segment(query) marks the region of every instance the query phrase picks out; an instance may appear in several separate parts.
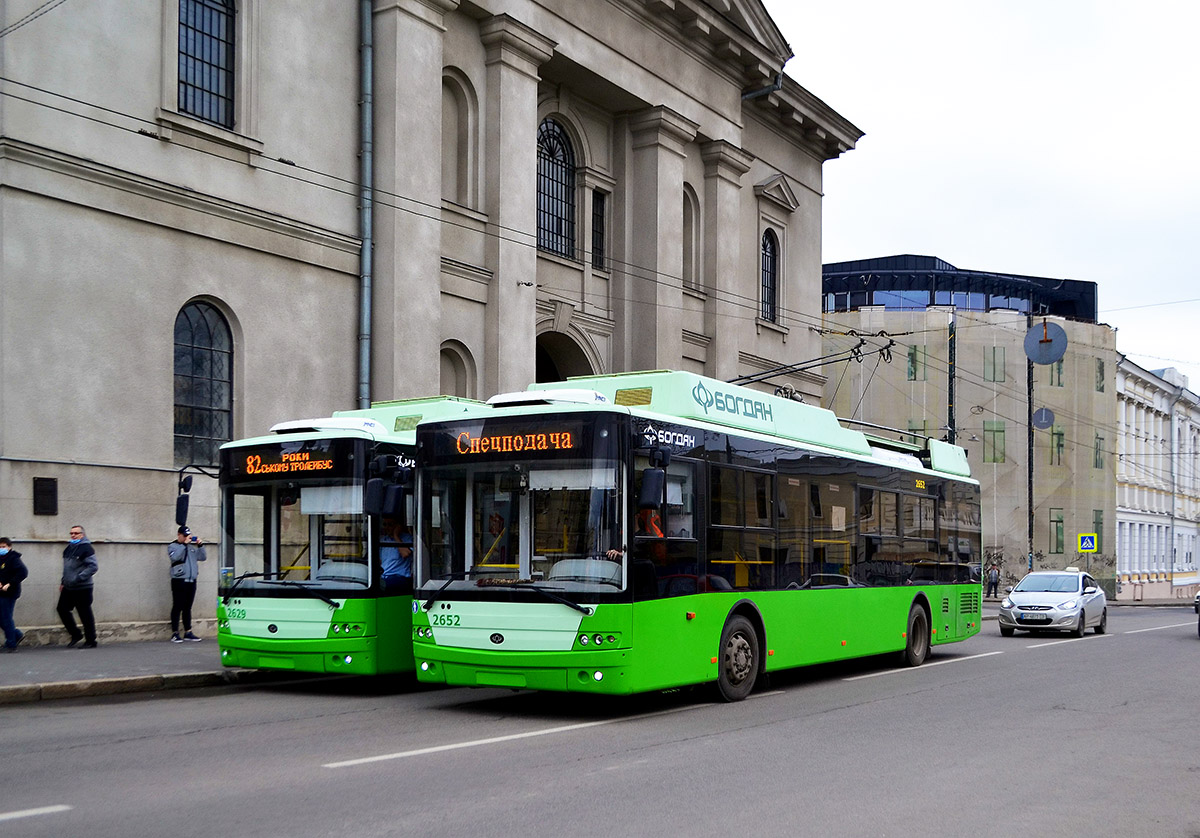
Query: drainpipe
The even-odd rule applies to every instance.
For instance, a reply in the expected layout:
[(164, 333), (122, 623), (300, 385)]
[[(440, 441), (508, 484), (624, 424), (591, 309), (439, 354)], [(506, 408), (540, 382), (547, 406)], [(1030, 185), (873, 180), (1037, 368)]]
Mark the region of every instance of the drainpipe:
[(758, 98), (780, 90), (783, 85), (783, 74), (781, 70), (776, 76), (772, 84), (767, 87), (745, 93), (741, 97), (743, 101)]
[(1169, 450), (1168, 457), (1170, 465), (1171, 491), (1170, 526), (1170, 550), (1171, 566), (1170, 571), (1173, 594), (1174, 578), (1177, 562), (1176, 539), (1177, 470), (1176, 465), (1177, 454), (1175, 441), (1176, 437), (1175, 414), (1175, 408), (1182, 399), (1186, 388), (1179, 385), (1170, 405), (1169, 442)]
[(359, 374), (357, 407), (361, 409), (369, 408), (371, 401), (371, 363), (373, 267), (373, 0), (361, 0), (360, 5), (360, 216), (360, 323), (358, 339), (359, 349)]

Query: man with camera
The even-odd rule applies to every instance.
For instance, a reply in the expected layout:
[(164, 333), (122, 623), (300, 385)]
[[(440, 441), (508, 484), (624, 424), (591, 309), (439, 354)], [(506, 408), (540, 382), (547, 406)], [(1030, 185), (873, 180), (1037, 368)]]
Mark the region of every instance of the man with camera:
[[(172, 603), (170, 616), (172, 629), (171, 643), (180, 643), (186, 640), (196, 642), (202, 640), (191, 631), (191, 608), (195, 597), (198, 574), (198, 563), (206, 560), (206, 551), (199, 537), (193, 535), (188, 527), (180, 525), (175, 541), (167, 545), (170, 568)], [(181, 616), (185, 633), (181, 637), (179, 630)]]

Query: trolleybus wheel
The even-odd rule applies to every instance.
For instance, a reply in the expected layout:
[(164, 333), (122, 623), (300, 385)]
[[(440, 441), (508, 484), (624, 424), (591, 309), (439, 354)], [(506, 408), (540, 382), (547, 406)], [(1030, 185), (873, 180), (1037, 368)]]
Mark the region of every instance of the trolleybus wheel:
[(907, 641), (902, 660), (905, 665), (914, 667), (922, 664), (928, 655), (930, 644), (930, 636), (928, 619), (923, 608), (915, 602), (911, 607), (908, 617), (906, 637)]
[(757, 635), (752, 625), (745, 617), (735, 616), (728, 620), (722, 633), (719, 659), (718, 690), (723, 699), (730, 702), (743, 700), (749, 695), (754, 686), (759, 666), (759, 644)]

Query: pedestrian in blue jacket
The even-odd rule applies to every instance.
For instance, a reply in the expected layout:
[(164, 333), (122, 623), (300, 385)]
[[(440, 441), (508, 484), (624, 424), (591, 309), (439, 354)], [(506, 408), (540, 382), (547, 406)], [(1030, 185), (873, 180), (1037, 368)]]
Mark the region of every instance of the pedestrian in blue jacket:
[[(206, 561), (206, 552), (202, 541), (185, 526), (180, 526), (175, 541), (166, 545), (170, 566), (170, 577), (172, 600), (170, 616), (172, 631), (171, 642), (178, 643), (186, 641), (198, 642), (202, 640), (191, 631), (191, 609), (196, 593), (198, 574), (198, 562)], [(185, 633), (180, 637), (179, 628), (181, 616)]]
[(21, 583), (28, 575), (27, 569), (22, 561), (20, 553), (12, 549), (12, 540), (6, 537), (0, 537), (0, 627), (3, 631), (5, 638), (4, 651), (13, 653), (24, 638), (24, 633), (16, 628), (14, 618), (15, 604), (21, 593)]

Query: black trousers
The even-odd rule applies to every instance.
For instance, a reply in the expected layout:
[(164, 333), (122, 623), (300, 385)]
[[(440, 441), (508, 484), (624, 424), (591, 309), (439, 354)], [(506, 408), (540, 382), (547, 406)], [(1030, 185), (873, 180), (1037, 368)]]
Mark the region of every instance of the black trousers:
[[(96, 641), (95, 623), (92, 609), (93, 597), (93, 587), (84, 588), (63, 588), (58, 601), (57, 612), (64, 626), (74, 641), (83, 639), (92, 644)], [(82, 627), (82, 633), (73, 618), (72, 611), (77, 611)]]
[(170, 615), (171, 624), (173, 633), (178, 633), (181, 615), (185, 632), (191, 630), (191, 609), (195, 597), (197, 585), (196, 581), (186, 581), (181, 579), (171, 578), (172, 603)]

